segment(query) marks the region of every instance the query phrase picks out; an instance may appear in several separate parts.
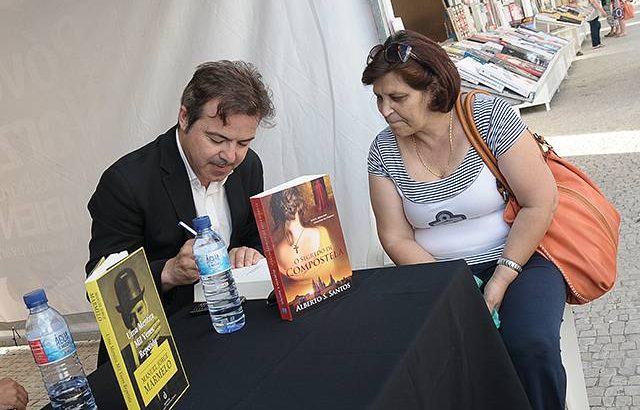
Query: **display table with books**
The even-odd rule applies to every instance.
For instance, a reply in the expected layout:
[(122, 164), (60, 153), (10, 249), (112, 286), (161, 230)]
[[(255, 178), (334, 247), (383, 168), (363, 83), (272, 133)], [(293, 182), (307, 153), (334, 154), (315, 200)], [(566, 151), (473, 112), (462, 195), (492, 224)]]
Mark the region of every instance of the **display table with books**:
[(572, 42), (559, 49), (550, 62), (548, 69), (544, 73), (538, 82), (534, 98), (531, 102), (525, 101), (515, 106), (519, 109), (532, 106), (545, 105), (546, 111), (550, 111), (550, 103), (553, 97), (560, 87), (560, 85), (567, 75), (568, 70), (572, 63), (575, 55)]
[(582, 44), (589, 35), (590, 31), (588, 22), (584, 21), (579, 24), (562, 22), (558, 21), (553, 21), (536, 16), (535, 22), (536, 28), (546, 32), (566, 39), (571, 41), (574, 56), (580, 52), (581, 52)]
[[(264, 300), (247, 301), (245, 305), (247, 323), (241, 331), (226, 335), (214, 333), (208, 315), (190, 316), (188, 306), (168, 319), (191, 386), (173, 409), (228, 408), (238, 409), (253, 408), (357, 409), (366, 408), (393, 409), (529, 409), (529, 404), (503, 344), (467, 266), (462, 260), (432, 264), (370, 269), (354, 272), (352, 292), (310, 310), (295, 322), (281, 321), (276, 306), (267, 306)], [(105, 364), (90, 375), (88, 379), (100, 409), (122, 409), (124, 403), (110, 364)]]
[(574, 56), (572, 40), (522, 27), (515, 29), (500, 29), (490, 32), (475, 34), (461, 41), (443, 46), (457, 67), (461, 77), (463, 91), (479, 89), (505, 98), (510, 104), (521, 107), (543, 105), (549, 110), (549, 103), (565, 76)]

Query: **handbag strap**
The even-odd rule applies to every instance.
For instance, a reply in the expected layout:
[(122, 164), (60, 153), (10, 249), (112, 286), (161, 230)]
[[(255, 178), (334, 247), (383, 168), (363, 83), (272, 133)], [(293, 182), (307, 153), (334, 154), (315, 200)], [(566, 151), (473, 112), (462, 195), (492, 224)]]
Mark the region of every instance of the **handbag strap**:
[(515, 198), (506, 179), (499, 169), (498, 162), (496, 158), (477, 128), (473, 115), (473, 110), (472, 105), (476, 94), (481, 91), (473, 90), (467, 93), (465, 97), (461, 95), (456, 101), (455, 107), (457, 114), (468, 140), (473, 147), (495, 177), (497, 181), (498, 190), (506, 201), (509, 196)]

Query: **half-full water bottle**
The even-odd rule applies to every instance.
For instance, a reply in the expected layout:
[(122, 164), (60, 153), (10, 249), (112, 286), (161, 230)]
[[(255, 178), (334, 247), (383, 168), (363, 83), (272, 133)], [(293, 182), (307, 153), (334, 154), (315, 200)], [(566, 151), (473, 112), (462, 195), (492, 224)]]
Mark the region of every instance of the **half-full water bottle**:
[(44, 289), (38, 289), (24, 295), (23, 299), (29, 311), (29, 315), (26, 321), (26, 336), (35, 360), (38, 365), (53, 408), (57, 409), (72, 410), (97, 409), (96, 404), (83, 369), (76, 352), (76, 347), (66, 322), (62, 315), (48, 305), (48, 301)]
[(213, 230), (208, 216), (204, 216), (193, 219), (193, 226), (198, 231), (193, 247), (193, 253), (199, 271), (205, 299), (207, 303), (214, 329), (221, 334), (230, 333), (241, 329), (245, 323), (245, 317), (236, 286), (231, 271), (231, 265), (225, 242), (218, 233)]

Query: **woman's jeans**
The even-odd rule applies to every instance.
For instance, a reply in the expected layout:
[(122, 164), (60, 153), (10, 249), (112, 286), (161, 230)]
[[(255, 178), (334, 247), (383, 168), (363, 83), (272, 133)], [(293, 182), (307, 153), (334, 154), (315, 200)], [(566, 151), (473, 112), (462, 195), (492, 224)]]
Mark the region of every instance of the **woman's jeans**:
[(601, 43), (600, 34), (601, 24), (599, 20), (599, 16), (594, 19), (595, 20), (589, 21), (590, 27), (590, 32), (592, 45), (593, 47), (597, 46)]
[[(536, 252), (524, 266), (523, 270), (509, 286), (499, 309), (501, 324), (499, 331), (534, 410), (565, 410), (566, 376), (560, 354), (560, 326), (564, 311), (566, 296), (566, 285), (560, 272), (555, 265)], [(496, 266), (495, 261), (470, 266), (472, 273), (480, 278), (485, 283), (489, 280)]]

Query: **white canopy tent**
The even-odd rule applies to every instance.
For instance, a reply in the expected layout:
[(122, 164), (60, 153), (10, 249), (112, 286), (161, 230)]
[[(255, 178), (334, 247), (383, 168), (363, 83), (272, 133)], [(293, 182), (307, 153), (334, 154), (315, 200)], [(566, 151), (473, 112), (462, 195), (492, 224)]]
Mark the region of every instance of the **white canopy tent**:
[(265, 166), (265, 187), (270, 187), (302, 174), (329, 173), (332, 179), (353, 268), (381, 265), (382, 256), (370, 210), (367, 183), (366, 158), (370, 141), (385, 124), (377, 111), (371, 90), (361, 85), (360, 78), (368, 50), (379, 41), (374, 15), (380, 16), (383, 1), (351, 0), (288, 0), (108, 1), (36, 1), (4, 0), (0, 2), (0, 214), (0, 324), (27, 318), (21, 295), (37, 287), (45, 287), (52, 305), (65, 314), (90, 311), (83, 285), (90, 221), (86, 205), (103, 170), (120, 156), (154, 139), (176, 122), (180, 93), (199, 62), (222, 59), (241, 59), (255, 63), (272, 89), (278, 114), (275, 128), (259, 130), (254, 146)]

